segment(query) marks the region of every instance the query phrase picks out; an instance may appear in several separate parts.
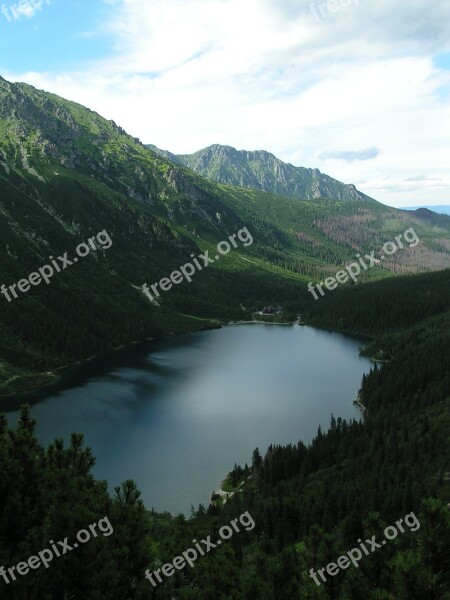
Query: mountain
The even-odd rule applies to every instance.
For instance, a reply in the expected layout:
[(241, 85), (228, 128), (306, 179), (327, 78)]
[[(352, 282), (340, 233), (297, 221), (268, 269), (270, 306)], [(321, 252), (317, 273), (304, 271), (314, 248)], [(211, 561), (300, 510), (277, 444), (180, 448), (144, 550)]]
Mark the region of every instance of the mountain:
[(353, 184), (346, 185), (322, 173), (317, 169), (298, 167), (283, 162), (267, 151), (239, 151), (232, 147), (216, 144), (190, 155), (176, 155), (164, 150), (159, 150), (156, 146), (148, 145), (150, 149), (166, 159), (189, 168), (203, 177), (218, 183), (247, 188), (262, 190), (293, 199), (314, 199), (323, 198), (335, 200), (355, 202), (369, 202), (373, 200), (357, 190)]
[(450, 205), (431, 205), (427, 206), (426, 205), (422, 206), (418, 206), (408, 207), (404, 210), (418, 211), (416, 210), (427, 210), (440, 214), (450, 215)]
[(169, 151), (160, 149), (156, 146), (152, 144), (147, 144), (146, 147), (159, 156), (163, 158), (181, 166), (185, 166), (181, 158), (181, 157), (178, 156), (174, 154)]
[[(312, 299), (306, 288), (309, 281), (332, 275), (359, 252), (369, 253), (412, 226), (422, 242), (416, 249), (407, 247), (361, 276), (360, 281), (444, 268), (449, 264), (450, 219), (434, 222), (422, 216), (384, 206), (374, 201), (293, 200), (259, 190), (238, 188), (209, 182), (186, 167), (155, 154), (119, 126), (83, 106), (21, 83), (10, 83), (0, 77), (0, 394), (27, 390), (53, 380), (56, 369), (135, 341), (218, 325), (233, 319), (247, 319), (264, 304), (282, 303), (291, 313), (301, 312)], [(152, 300), (143, 293), (142, 285), (160, 283), (182, 267), (208, 251), (214, 263)], [(255, 242), (249, 244), (237, 243), (231, 252), (217, 260), (219, 243), (247, 230)], [(45, 264), (55, 272), (48, 283), (28, 284)], [(75, 247), (89, 240), (95, 247), (75, 265)], [(100, 234), (109, 246), (92, 243)]]

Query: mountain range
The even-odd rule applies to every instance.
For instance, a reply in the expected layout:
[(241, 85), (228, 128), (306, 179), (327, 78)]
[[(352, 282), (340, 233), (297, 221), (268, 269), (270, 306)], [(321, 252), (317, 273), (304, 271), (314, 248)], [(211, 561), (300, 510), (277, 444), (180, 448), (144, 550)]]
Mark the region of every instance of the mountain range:
[(440, 214), (450, 215), (450, 205), (424, 205), (422, 206), (418, 206), (408, 207), (404, 209), (407, 210), (415, 210), (413, 211), (422, 210), (429, 210), (434, 212)]
[(293, 199), (312, 200), (321, 198), (344, 201), (358, 201), (369, 202), (373, 200), (356, 189), (353, 184), (346, 185), (315, 169), (294, 166), (283, 162), (272, 154), (263, 150), (257, 151), (239, 151), (232, 147), (216, 144), (189, 155), (177, 155), (165, 150), (161, 150), (153, 145), (148, 145), (149, 149), (161, 156), (177, 164), (188, 167), (201, 176), (218, 183), (252, 189), (257, 189)]
[[(429, 212), (411, 213), (390, 208), (318, 172), (285, 165), (267, 153), (236, 153), (240, 168), (227, 183), (209, 180), (220, 162), (236, 151), (216, 146), (189, 162), (153, 151), (113, 122), (80, 105), (22, 83), (11, 83), (0, 77), (0, 284), (12, 286), (49, 262), (51, 256), (73, 256), (75, 246), (105, 230), (113, 241), (110, 250), (95, 252), (53, 277), (51, 284), (37, 286), (10, 302), (0, 296), (0, 394), (27, 390), (53, 380), (55, 369), (142, 339), (214, 326), (232, 319), (249, 319), (253, 311), (268, 303), (281, 303), (294, 313), (303, 310), (312, 300), (306, 289), (308, 281), (332, 275), (359, 252), (370, 252), (413, 226), (422, 243), (416, 248), (403, 250), (365, 274), (360, 281), (449, 267), (450, 218)], [(251, 246), (238, 248), (209, 268), (152, 302), (141, 289), (167, 276), (201, 253), (217, 254), (216, 245), (247, 226), (255, 242)], [(203, 176), (195, 172), (193, 166), (204, 164)], [(249, 188), (251, 176), (260, 182)]]

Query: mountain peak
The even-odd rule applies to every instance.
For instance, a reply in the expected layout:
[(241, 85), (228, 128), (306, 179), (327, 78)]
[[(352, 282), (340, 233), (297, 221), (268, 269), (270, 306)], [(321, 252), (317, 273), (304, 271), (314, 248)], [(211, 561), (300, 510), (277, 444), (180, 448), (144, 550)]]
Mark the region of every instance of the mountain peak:
[(317, 168), (313, 169), (298, 167), (280, 160), (273, 154), (264, 150), (238, 150), (232, 146), (217, 144), (213, 144), (192, 154), (174, 155), (166, 151), (162, 151), (154, 146), (147, 146), (153, 151), (162, 156), (187, 167), (204, 177), (218, 183), (241, 187), (261, 190), (294, 199), (312, 200), (321, 198), (351, 202), (375, 202), (371, 198), (358, 191), (354, 184), (345, 184), (324, 174)]

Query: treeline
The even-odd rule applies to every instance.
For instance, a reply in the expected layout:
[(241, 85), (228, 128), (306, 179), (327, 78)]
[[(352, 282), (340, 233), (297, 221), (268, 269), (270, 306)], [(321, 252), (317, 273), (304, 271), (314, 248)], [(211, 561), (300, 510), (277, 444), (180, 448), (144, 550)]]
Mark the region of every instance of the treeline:
[(414, 275), (391, 278), (376, 282), (339, 288), (328, 292), (306, 308), (309, 323), (316, 326), (373, 336), (404, 329), (424, 319), (444, 312), (450, 308), (450, 268), (446, 270), (422, 275)]

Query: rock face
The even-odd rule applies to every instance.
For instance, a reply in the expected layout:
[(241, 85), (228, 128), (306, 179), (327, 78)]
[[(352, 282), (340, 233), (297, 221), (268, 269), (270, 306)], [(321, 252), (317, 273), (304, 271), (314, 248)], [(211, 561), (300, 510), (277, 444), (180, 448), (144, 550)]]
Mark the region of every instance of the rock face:
[(298, 167), (285, 163), (266, 151), (239, 151), (232, 147), (219, 145), (214, 145), (190, 155), (176, 155), (153, 146), (148, 146), (152, 151), (173, 162), (188, 167), (200, 175), (215, 182), (225, 184), (247, 188), (258, 189), (294, 199), (312, 200), (322, 198), (352, 202), (371, 202), (370, 198), (357, 190), (353, 184), (346, 185), (322, 173), (317, 169)]

